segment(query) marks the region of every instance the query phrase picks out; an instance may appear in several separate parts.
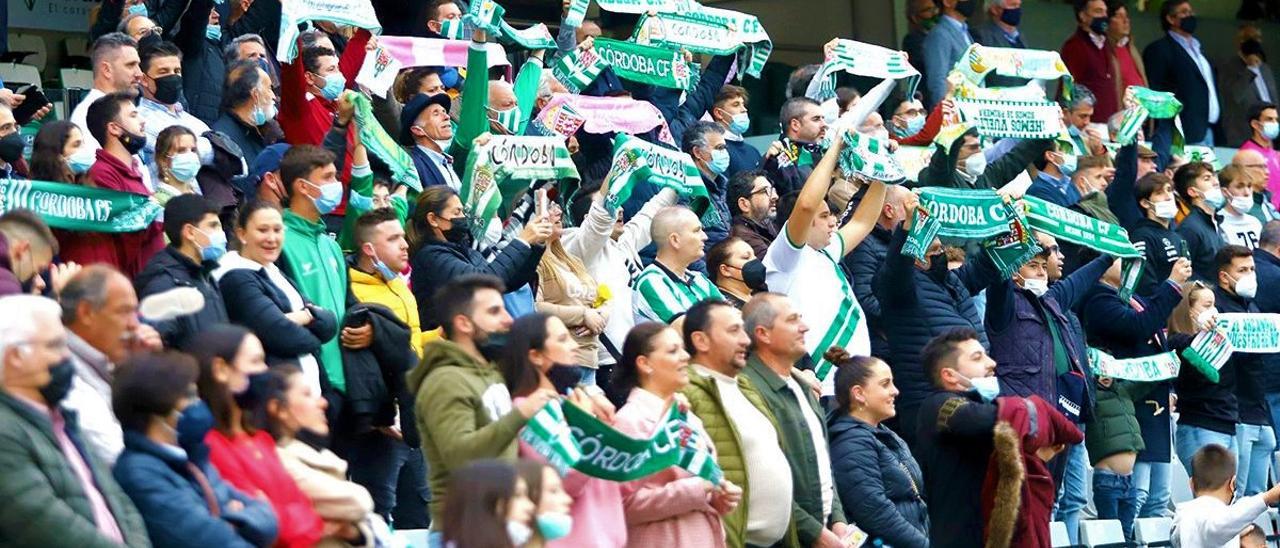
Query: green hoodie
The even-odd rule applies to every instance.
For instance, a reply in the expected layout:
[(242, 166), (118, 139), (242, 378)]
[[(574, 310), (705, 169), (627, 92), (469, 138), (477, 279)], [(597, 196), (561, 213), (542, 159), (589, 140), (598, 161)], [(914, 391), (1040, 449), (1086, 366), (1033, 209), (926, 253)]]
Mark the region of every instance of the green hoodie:
[(421, 363), (407, 374), (408, 387), (415, 395), (416, 425), (421, 436), (423, 452), (428, 462), (430, 487), (435, 504), (431, 504), (432, 528), (438, 531), (443, 522), (443, 504), (448, 480), (453, 471), (475, 460), (493, 458), (515, 460), (517, 453), (516, 436), (527, 420), (511, 404), (511, 399), (501, 374), (494, 365), (478, 361), (455, 343), (442, 339), (426, 345)]
[[(311, 222), (286, 209), (283, 213), (283, 222), (286, 229), (282, 257), (284, 269), (303, 297), (320, 307), (335, 314), (338, 326), (342, 326), (346, 308), (346, 299), (348, 279), (345, 261), (338, 243), (327, 233), (323, 222)], [(345, 379), (339, 337), (335, 336), (321, 347), (319, 358), (331, 385), (340, 392), (345, 393)]]

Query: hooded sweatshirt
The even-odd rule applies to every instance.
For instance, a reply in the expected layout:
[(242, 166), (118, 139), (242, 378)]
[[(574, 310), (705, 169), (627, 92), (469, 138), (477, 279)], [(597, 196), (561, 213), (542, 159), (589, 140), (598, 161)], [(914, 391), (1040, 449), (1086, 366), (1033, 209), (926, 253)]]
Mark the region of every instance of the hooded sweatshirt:
[[(513, 460), (517, 457), (517, 434), (527, 421), (514, 407), (501, 374), (494, 364), (479, 361), (453, 342), (441, 338), (425, 346), (421, 363), (407, 375), (408, 388), (415, 396), (416, 424), (422, 439), (423, 452), (428, 462), (430, 488), (435, 500), (445, 500), (448, 480), (453, 471), (476, 459), (497, 458)], [(443, 505), (434, 503), (431, 507), (433, 529), (438, 530), (443, 521)]]

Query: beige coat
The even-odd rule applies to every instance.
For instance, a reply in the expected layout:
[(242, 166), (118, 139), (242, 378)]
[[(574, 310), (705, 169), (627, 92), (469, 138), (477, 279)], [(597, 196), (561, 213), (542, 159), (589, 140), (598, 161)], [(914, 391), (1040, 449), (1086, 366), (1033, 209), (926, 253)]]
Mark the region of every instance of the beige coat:
[[(578, 345), (576, 364), (594, 369), (598, 366), (599, 334), (588, 331), (585, 326), (586, 311), (591, 310), (598, 293), (598, 288), (594, 282), (586, 284), (571, 271), (563, 268), (557, 268), (559, 275), (554, 279), (540, 276), (535, 308), (539, 312), (555, 316), (565, 323)], [(610, 303), (606, 302), (599, 310), (608, 318)], [(550, 261), (544, 258), (544, 264)]]
[[(366, 546), (373, 546), (372, 532), (365, 520), (378, 517), (372, 513), (373, 503), (370, 495), (364, 487), (346, 480), (347, 463), (328, 449), (318, 450), (298, 440), (291, 440), (277, 447), (277, 453), (284, 467), (300, 489), (310, 499), (317, 514), (327, 522), (343, 522), (356, 524), (366, 539)], [(321, 540), (320, 546), (345, 546), (344, 542), (336, 542), (331, 537)]]

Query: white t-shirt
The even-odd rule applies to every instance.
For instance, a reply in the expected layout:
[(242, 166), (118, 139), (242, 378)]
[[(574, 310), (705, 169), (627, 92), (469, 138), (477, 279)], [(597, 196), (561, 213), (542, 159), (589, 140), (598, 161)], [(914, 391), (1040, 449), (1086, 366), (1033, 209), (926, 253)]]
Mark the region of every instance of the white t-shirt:
[(818, 474), (822, 496), (823, 520), (824, 524), (831, 515), (833, 495), (832, 474), (827, 441), (825, 437), (821, 420), (809, 404), (806, 391), (790, 374), (784, 377), (786, 385), (797, 399), (813, 442), (818, 468)]
[(1221, 211), (1223, 219), (1218, 228), (1223, 240), (1228, 244), (1243, 246), (1251, 250), (1257, 248), (1263, 223), (1251, 215), (1236, 215), (1229, 208), (1225, 208)]
[(835, 233), (830, 244), (824, 250), (816, 250), (809, 246), (794, 247), (784, 230), (771, 244), (763, 261), (766, 271), (766, 281), (770, 291), (787, 295), (802, 317), (809, 329), (805, 336), (805, 346), (817, 366), (817, 376), (822, 380), (824, 396), (834, 394), (834, 365), (821, 358), (822, 354), (833, 345), (843, 347), (853, 356), (870, 356), (870, 340), (864, 314), (838, 262), (844, 255), (844, 241), (839, 232)]

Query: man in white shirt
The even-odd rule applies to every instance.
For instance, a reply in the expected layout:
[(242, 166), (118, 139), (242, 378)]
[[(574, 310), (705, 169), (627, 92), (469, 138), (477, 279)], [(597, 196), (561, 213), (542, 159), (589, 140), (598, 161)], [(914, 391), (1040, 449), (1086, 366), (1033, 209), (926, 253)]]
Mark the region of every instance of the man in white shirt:
[(693, 411), (703, 422), (718, 452), (718, 458), (727, 482), (742, 486), (741, 504), (723, 518), (728, 546), (772, 546), (793, 534), (793, 482), (787, 457), (783, 451), (775, 417), (764, 402), (760, 393), (747, 377), (740, 374), (745, 366), (749, 340), (740, 311), (721, 299), (706, 299), (688, 308), (683, 318), (683, 332), (686, 348), (692, 354), (688, 385), (684, 390)]
[(88, 108), (93, 102), (109, 93), (125, 92), (136, 88), (141, 82), (142, 75), (136, 41), (122, 33), (109, 33), (98, 38), (93, 44), (89, 52), (93, 69), (93, 88), (76, 107), (71, 114), (70, 121), (80, 128), (84, 146), (93, 151), (102, 147), (88, 130), (86, 119)]
[(1254, 192), (1250, 176), (1241, 168), (1229, 166), (1218, 175), (1226, 203), (1225, 207), (1221, 210), (1222, 220), (1219, 224), (1218, 229), (1225, 243), (1242, 246), (1251, 250), (1257, 248), (1262, 228), (1261, 221), (1248, 213), (1254, 206)]
[(1171, 542), (1175, 548), (1221, 547), (1236, 548), (1240, 546), (1239, 537), (1257, 518), (1265, 513), (1268, 507), (1280, 503), (1280, 485), (1273, 486), (1270, 490), (1259, 494), (1242, 498), (1233, 504), (1236, 466), (1235, 457), (1229, 449), (1217, 444), (1209, 444), (1198, 450), (1192, 458), (1192, 471), (1191, 484), (1195, 499), (1179, 504), (1175, 513)]
[[(138, 106), (139, 113), (145, 123), (146, 143), (141, 156), (146, 164), (156, 169), (154, 158), (158, 135), (164, 130), (176, 124), (185, 127), (196, 135), (196, 149), (202, 165), (210, 165), (214, 158), (212, 145), (204, 135), (210, 130), (207, 124), (186, 111), (179, 101), (183, 92), (182, 52), (171, 42), (160, 42), (142, 52), (140, 67), (144, 75), (141, 89), (143, 94)], [(163, 174), (156, 173), (156, 180), (163, 180)]]

